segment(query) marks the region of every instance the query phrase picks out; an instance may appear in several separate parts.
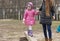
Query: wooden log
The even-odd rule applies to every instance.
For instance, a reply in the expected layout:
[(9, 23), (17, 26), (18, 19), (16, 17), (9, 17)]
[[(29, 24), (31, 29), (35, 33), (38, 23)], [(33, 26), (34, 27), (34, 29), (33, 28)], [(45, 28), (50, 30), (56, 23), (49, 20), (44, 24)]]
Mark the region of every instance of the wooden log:
[(37, 41), (37, 39), (33, 36), (34, 37), (29, 36), (27, 31), (24, 32), (24, 33), (26, 37), (28, 40), (29, 41)]

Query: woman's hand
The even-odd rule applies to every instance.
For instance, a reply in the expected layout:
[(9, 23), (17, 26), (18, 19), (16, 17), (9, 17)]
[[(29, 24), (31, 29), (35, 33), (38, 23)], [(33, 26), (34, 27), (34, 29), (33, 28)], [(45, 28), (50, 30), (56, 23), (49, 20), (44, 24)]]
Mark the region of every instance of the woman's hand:
[(55, 19), (55, 16), (53, 16), (53, 19)]

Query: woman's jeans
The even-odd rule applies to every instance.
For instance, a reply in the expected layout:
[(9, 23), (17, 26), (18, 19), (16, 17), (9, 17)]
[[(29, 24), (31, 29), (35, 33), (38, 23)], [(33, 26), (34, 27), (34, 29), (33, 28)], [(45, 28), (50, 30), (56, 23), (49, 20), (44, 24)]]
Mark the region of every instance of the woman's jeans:
[[(52, 38), (51, 26), (50, 24), (42, 24), (43, 28), (43, 30), (45, 38), (49, 38), (47, 37)], [(47, 32), (48, 30), (48, 34)]]

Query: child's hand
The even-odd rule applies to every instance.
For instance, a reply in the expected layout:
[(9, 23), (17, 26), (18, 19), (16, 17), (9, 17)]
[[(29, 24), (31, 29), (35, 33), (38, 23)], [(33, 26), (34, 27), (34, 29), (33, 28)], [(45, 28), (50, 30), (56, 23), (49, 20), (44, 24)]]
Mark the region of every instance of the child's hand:
[(25, 24), (25, 20), (24, 18), (22, 23)]
[(22, 23), (25, 24), (24, 20)]
[(55, 19), (55, 16), (53, 16), (53, 19)]

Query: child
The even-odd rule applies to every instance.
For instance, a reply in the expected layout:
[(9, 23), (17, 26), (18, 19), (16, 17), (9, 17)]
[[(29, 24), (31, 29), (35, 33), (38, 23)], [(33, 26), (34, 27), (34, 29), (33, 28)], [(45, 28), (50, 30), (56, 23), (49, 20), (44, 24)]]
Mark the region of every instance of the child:
[(28, 26), (28, 35), (32, 37), (33, 36), (32, 27), (35, 23), (35, 15), (37, 15), (39, 11), (40, 10), (34, 10), (33, 7), (33, 3), (32, 2), (28, 2), (26, 7), (27, 7), (25, 10), (23, 21), (23, 23), (26, 23), (24, 24)]
[(59, 24), (56, 30), (57, 34), (58, 33), (60, 32), (60, 26)]
[[(41, 11), (41, 14), (40, 14), (40, 24), (42, 24), (42, 27), (43, 27), (44, 37), (45, 37), (45, 41), (52, 41), (52, 31), (51, 32), (52, 18), (55, 19), (54, 13), (56, 12), (54, 11), (54, 5), (52, 4), (52, 0), (47, 0), (47, 1), (49, 1), (49, 2), (46, 2), (46, 0), (43, 0), (43, 2), (41, 8), (39, 10)], [(50, 4), (47, 6), (48, 3)], [(48, 35), (47, 35), (47, 32), (48, 32)], [(49, 38), (49, 40), (48, 39)], [(47, 4), (46, 4), (47, 3)], [(47, 7), (47, 8), (46, 7)]]

